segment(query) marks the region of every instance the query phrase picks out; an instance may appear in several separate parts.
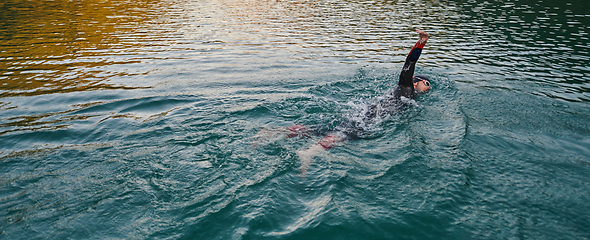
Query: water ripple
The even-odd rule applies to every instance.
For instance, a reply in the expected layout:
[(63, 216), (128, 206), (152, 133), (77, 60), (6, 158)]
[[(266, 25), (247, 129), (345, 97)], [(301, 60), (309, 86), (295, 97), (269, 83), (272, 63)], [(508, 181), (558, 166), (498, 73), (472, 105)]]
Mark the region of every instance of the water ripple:
[[(28, 1), (8, 0), (0, 3), (0, 216), (0, 238), (20, 239), (45, 238), (318, 239), (334, 238), (355, 239), (589, 238), (586, 187), (590, 156), (588, 100), (590, 90), (587, 0), (512, 1), (455, 0), (447, 1), (296, 1), (189, 1), (181, 0), (131, 1)], [(330, 132), (394, 87), (406, 54), (416, 40), (415, 28), (422, 28), (432, 34), (416, 72), (432, 77), (433, 91), (418, 98), (414, 106), (368, 127), (368, 138), (346, 142), (316, 157), (306, 176), (299, 173), (300, 161), (296, 153), (323, 138), (319, 135), (287, 139), (281, 129), (294, 123), (320, 127), (320, 133)], [(276, 133), (267, 139), (259, 140), (257, 133), (264, 130)]]

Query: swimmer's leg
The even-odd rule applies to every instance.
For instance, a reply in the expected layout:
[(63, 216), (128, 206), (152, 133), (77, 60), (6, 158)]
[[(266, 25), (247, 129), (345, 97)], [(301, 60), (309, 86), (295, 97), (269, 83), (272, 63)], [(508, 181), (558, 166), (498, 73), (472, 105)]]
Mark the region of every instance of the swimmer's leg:
[(307, 137), (309, 136), (310, 128), (302, 125), (292, 125), (288, 127), (287, 128), (287, 137), (291, 138), (299, 136), (300, 137)]
[(302, 174), (305, 174), (312, 162), (313, 157), (322, 152), (326, 150), (334, 147), (337, 143), (342, 142), (346, 139), (344, 134), (340, 132), (337, 133), (329, 134), (306, 150), (301, 150), (297, 152), (301, 162), (300, 170)]
[(286, 128), (277, 128), (273, 129), (267, 128), (260, 129), (257, 134), (253, 137), (254, 139), (251, 147), (256, 147), (261, 144), (267, 143), (279, 140), (285, 137), (291, 138), (299, 136), (300, 137), (308, 137), (310, 130), (309, 128), (302, 125), (292, 125)]

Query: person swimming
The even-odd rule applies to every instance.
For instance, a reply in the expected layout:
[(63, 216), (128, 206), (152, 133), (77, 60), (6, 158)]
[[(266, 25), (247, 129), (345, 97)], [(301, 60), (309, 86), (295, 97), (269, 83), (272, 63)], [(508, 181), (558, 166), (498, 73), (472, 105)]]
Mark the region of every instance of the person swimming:
[(387, 93), (385, 95), (380, 101), (370, 106), (365, 118), (365, 120), (373, 119), (378, 116), (381, 116), (385, 113), (389, 113), (397, 111), (405, 107), (407, 102), (406, 100), (413, 99), (420, 94), (428, 92), (431, 88), (431, 85), (428, 77), (421, 75), (414, 75), (415, 66), (428, 39), (429, 35), (424, 31), (416, 29), (420, 38), (411, 50), (407, 57), (401, 72), (398, 84), (394, 90)]
[[(401, 71), (399, 81), (396, 87), (393, 91), (389, 91), (381, 98), (377, 101), (369, 105), (363, 116), (361, 122), (348, 120), (343, 122), (319, 141), (307, 149), (296, 152), (301, 161), (300, 171), (304, 174), (311, 164), (313, 157), (321, 152), (334, 147), (338, 143), (350, 139), (355, 139), (360, 138), (364, 131), (362, 125), (368, 123), (375, 123), (378, 119), (382, 119), (406, 107), (410, 100), (421, 94), (428, 92), (432, 88), (428, 77), (420, 75), (414, 76), (415, 66), (429, 37), (428, 33), (417, 29), (416, 32), (419, 33), (419, 39), (413, 47), (407, 56)], [(287, 137), (315, 135), (322, 132), (314, 127), (299, 125), (292, 125), (287, 128)]]

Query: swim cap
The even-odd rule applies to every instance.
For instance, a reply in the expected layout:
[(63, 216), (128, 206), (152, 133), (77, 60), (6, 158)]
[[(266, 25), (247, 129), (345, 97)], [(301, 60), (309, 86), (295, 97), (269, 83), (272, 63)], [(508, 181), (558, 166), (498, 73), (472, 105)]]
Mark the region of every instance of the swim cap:
[(424, 80), (429, 81), (429, 78), (425, 76), (421, 75), (417, 75), (413, 77), (413, 82), (418, 82)]

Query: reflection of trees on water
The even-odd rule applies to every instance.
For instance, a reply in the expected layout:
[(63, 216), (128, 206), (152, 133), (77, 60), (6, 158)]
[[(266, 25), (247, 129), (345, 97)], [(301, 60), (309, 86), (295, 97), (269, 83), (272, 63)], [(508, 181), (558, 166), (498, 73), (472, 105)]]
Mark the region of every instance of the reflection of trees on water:
[[(391, 59), (391, 55), (404, 56), (413, 40), (412, 30), (431, 24), (429, 14), (447, 10), (436, 1), (409, 2), (405, 1), (249, 1), (210, 1), (205, 3), (188, 1), (133, 1), (127, 0), (105, 1), (100, 0), (78, 1), (63, 0), (49, 1), (31, 1), (10, 0), (0, 3), (0, 97), (24, 96), (118, 88), (132, 88), (142, 83), (113, 84), (112, 77), (140, 74), (158, 70), (141, 67), (125, 67), (130, 63), (145, 63), (160, 58), (156, 55), (178, 46), (197, 51), (226, 50), (231, 53), (242, 52), (241, 46), (260, 46), (264, 51), (269, 49), (287, 49), (297, 53), (297, 58), (309, 60), (334, 57), (348, 59), (371, 59), (376, 62), (403, 61), (403, 57)], [(215, 68), (223, 63), (208, 64)], [(251, 54), (260, 53), (253, 49), (249, 49)]]
[[(47, 1), (8, 0), (0, 2), (0, 97), (118, 88), (130, 88), (153, 83), (126, 82), (116, 77), (143, 74), (163, 70), (196, 72), (195, 67), (202, 71), (223, 68), (239, 72), (239, 66), (255, 61), (282, 50), (289, 51), (292, 58), (313, 61), (359, 62), (403, 63), (405, 55), (415, 39), (414, 29), (423, 28), (431, 32), (432, 40), (420, 62), (422, 67), (445, 67), (451, 69), (452, 74), (460, 76), (489, 71), (487, 67), (500, 68), (502, 72), (517, 79), (534, 77), (535, 81), (552, 84), (557, 80), (576, 94), (575, 98), (588, 98), (579, 95), (587, 92), (588, 18), (583, 12), (588, 3), (583, 0), (559, 1), (510, 0), (506, 1), (460, 0), (441, 1), (437, 0), (313, 1), (287, 0), (161, 1), (102, 0), (76, 1), (65, 0)], [(171, 70), (165, 66), (178, 64), (182, 65)], [(191, 61), (176, 63), (173, 59), (187, 59)], [(460, 68), (468, 63), (478, 67)], [(562, 78), (556, 79), (556, 70)], [(183, 51), (172, 55), (170, 51)], [(146, 65), (159, 62), (163, 65)]]

